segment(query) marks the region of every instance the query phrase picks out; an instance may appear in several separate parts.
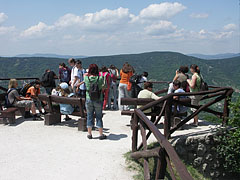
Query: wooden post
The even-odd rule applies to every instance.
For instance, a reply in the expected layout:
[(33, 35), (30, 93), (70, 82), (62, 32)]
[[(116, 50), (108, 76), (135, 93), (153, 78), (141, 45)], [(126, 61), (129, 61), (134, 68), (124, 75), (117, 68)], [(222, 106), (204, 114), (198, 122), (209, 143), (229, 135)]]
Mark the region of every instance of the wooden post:
[(229, 113), (229, 106), (231, 99), (231, 97), (233, 92), (234, 91), (231, 90), (227, 91), (226, 96), (224, 102), (223, 117), (222, 125), (227, 125), (228, 121)]
[(167, 101), (165, 111), (164, 126), (164, 135), (168, 140), (170, 137), (170, 130), (171, 124), (172, 108), (172, 103), (173, 99), (172, 96), (168, 98)]
[(159, 157), (158, 159), (156, 173), (155, 180), (164, 179), (165, 177), (167, 164), (166, 159), (166, 153), (164, 149), (162, 147), (159, 151)]
[(132, 128), (132, 133), (133, 131), (132, 138), (132, 152), (133, 152), (137, 151), (138, 137), (138, 118), (135, 112), (132, 117), (132, 126), (131, 124)]

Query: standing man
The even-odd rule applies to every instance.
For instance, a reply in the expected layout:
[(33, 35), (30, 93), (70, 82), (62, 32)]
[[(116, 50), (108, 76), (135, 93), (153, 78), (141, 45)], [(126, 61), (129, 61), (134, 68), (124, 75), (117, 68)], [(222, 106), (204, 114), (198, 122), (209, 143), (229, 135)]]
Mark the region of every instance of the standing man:
[(45, 89), (47, 94), (50, 95), (51, 95), (51, 93), (53, 89), (54, 88), (56, 87), (55, 80), (56, 79), (58, 78), (54, 72), (49, 69), (46, 69), (46, 70), (43, 76), (42, 77), (42, 85)]
[[(82, 67), (82, 63), (79, 59), (78, 61), (77, 59), (76, 66), (78, 70), (78, 79), (77, 83), (74, 86), (74, 88), (76, 88), (77, 97), (78, 96), (82, 98), (86, 98), (86, 87), (84, 82), (83, 85), (81, 82), (85, 81), (84, 80), (84, 75), (86, 74), (86, 70)], [(80, 85), (79, 83), (80, 83), (82, 84)]]
[(78, 68), (76, 66), (76, 62), (74, 58), (70, 58), (68, 61), (69, 65), (72, 67), (71, 72), (71, 79), (69, 83), (74, 94), (75, 93), (76, 95), (76, 88), (73, 87), (77, 87), (75, 85), (77, 82), (79, 78), (78, 75)]

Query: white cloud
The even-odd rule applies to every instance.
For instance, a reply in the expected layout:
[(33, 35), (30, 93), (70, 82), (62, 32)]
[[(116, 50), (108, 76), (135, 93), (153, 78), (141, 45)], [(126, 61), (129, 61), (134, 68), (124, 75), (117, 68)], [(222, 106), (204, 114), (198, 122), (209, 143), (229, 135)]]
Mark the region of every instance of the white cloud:
[(230, 23), (232, 24), (228, 24), (223, 27), (223, 29), (227, 31), (236, 30), (237, 28), (236, 24)]
[(1, 35), (13, 32), (16, 28), (13, 26), (6, 27), (2, 26), (0, 26), (0, 35)]
[(208, 18), (209, 15), (206, 13), (200, 13), (198, 14), (194, 13), (189, 16), (192, 18), (196, 18), (198, 19), (203, 18)]
[(187, 8), (181, 4), (176, 2), (175, 3), (163, 2), (165, 3), (156, 4), (152, 4), (148, 6), (148, 7), (141, 10), (139, 15), (135, 17), (133, 17), (133, 21), (142, 20), (162, 20), (168, 19), (174, 16), (185, 9)]
[(155, 24), (153, 24), (144, 28), (145, 32), (150, 35), (156, 36), (167, 35), (165, 34), (170, 34), (176, 31), (177, 26), (173, 25), (172, 22), (166, 21), (161, 21)]
[(44, 35), (45, 32), (49, 32), (48, 31), (53, 29), (54, 28), (53, 26), (49, 26), (42, 22), (40, 22), (36, 25), (32, 26), (29, 28), (23, 31), (20, 35), (22, 37), (36, 37)]
[(127, 24), (130, 19), (129, 9), (125, 8), (120, 7), (120, 8), (114, 10), (104, 9), (98, 12), (94, 13), (88, 13), (83, 16), (79, 16), (72, 14), (67, 14), (59, 18), (59, 19), (55, 24), (56, 27), (62, 27), (77, 26), (81, 29), (86, 29), (97, 30), (102, 29), (113, 28), (117, 26), (115, 25), (120, 25)]
[(5, 13), (0, 13), (0, 24), (4, 22), (4, 20), (5, 22), (8, 17)]

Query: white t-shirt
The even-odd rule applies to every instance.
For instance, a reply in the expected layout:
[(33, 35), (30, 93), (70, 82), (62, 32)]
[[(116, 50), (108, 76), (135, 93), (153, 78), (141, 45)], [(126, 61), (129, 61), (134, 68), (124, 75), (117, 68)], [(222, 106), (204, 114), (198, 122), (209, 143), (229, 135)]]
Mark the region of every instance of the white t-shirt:
[[(157, 95), (150, 91), (146, 89), (143, 90), (139, 92), (141, 93), (138, 94), (138, 98), (148, 98), (156, 100), (160, 99), (162, 97), (158, 97)], [(148, 109), (143, 112), (145, 113), (151, 113), (151, 109)], [(136, 107), (138, 108), (143, 107), (140, 105), (138, 106)]]
[(144, 84), (144, 82), (147, 82), (147, 78), (144, 76), (143, 75), (138, 84), (139, 88), (140, 86), (143, 90)]
[(75, 66), (74, 66), (71, 71), (71, 80), (72, 84), (74, 81), (76, 76), (78, 76), (78, 68)]

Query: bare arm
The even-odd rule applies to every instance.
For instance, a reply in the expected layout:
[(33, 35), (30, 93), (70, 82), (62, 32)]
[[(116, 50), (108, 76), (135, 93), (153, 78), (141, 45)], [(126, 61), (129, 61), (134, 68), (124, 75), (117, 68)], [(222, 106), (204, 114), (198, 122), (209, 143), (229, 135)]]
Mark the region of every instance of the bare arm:
[(71, 85), (73, 87), (75, 83), (76, 83), (79, 78), (76, 76), (75, 77), (75, 78)]
[(189, 85), (191, 88), (195, 88), (196, 84), (197, 78), (194, 74), (192, 77), (192, 80), (188, 79), (187, 81)]

